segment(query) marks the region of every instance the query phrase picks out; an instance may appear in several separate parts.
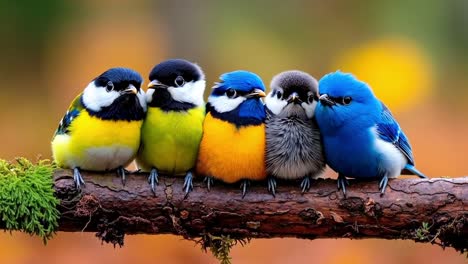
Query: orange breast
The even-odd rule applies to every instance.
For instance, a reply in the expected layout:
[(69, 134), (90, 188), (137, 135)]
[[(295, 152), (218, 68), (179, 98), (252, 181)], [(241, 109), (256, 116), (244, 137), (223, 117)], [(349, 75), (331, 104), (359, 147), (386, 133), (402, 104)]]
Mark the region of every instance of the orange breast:
[(264, 124), (260, 125), (242, 127), (238, 128), (234, 125), (228, 122), (215, 118), (209, 112), (204, 120), (203, 137), (200, 146), (197, 165), (197, 173), (204, 176), (210, 176), (228, 183), (233, 183), (243, 179), (261, 180), (266, 178), (265, 163), (265, 129)]

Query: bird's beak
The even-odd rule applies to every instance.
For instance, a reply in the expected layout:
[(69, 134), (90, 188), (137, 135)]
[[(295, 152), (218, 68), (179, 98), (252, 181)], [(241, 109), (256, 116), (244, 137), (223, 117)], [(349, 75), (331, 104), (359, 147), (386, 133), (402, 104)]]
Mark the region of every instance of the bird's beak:
[(324, 105), (332, 107), (333, 106), (337, 104), (332, 100), (331, 100), (327, 94), (324, 94), (319, 97), (320, 102)]
[(137, 94), (138, 91), (136, 87), (130, 84), (124, 91), (123, 89), (123, 93), (126, 94)]
[(265, 92), (259, 89), (255, 89), (255, 90), (245, 96), (248, 98), (256, 97), (257, 98), (265, 97), (266, 96)]
[(166, 88), (168, 87), (157, 80), (152, 80), (148, 85), (148, 89), (164, 88)]
[(295, 93), (292, 93), (289, 97), (287, 101), (289, 103), (294, 103), (299, 104), (303, 101), (301, 101), (298, 94), (294, 92)]

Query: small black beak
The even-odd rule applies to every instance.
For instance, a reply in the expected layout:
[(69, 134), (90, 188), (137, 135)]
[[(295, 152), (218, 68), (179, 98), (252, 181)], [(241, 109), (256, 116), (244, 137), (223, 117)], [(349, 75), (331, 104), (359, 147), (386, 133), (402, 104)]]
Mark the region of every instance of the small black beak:
[(320, 96), (319, 99), (322, 104), (326, 106), (332, 107), (333, 106), (337, 104), (332, 100), (331, 100), (327, 94), (324, 94)]
[(122, 93), (127, 94), (137, 94), (138, 92), (137, 88), (135, 86), (131, 85), (129, 85), (126, 89), (122, 91)]
[(154, 80), (152, 81), (148, 84), (148, 89), (164, 88), (168, 88), (169, 87), (156, 80)]
[(295, 93), (292, 93), (289, 97), (287, 101), (289, 103), (301, 104), (302, 102), (302, 100), (300, 99), (298, 94), (294, 92)]
[(258, 98), (265, 97), (266, 95), (264, 91), (263, 93), (263, 91), (259, 89), (256, 89), (250, 93), (246, 95), (246, 98)]

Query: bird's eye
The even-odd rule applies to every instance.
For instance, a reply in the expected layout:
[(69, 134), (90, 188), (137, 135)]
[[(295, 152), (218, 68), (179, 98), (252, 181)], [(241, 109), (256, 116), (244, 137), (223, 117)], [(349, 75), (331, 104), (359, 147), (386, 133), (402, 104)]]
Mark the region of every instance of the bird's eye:
[(313, 94), (310, 94), (308, 97), (308, 103), (311, 104), (314, 102), (315, 98)]
[(283, 93), (281, 91), (277, 91), (276, 95), (277, 97), (277, 98), (281, 100), (283, 96)]
[(234, 98), (236, 95), (237, 94), (235, 90), (233, 89), (228, 89), (226, 92), (226, 96), (229, 98)]
[(178, 87), (180, 87), (184, 85), (185, 83), (185, 81), (183, 77), (181, 76), (177, 76), (177, 78), (175, 80), (175, 85)]
[(345, 97), (344, 97), (342, 102), (344, 106), (345, 105), (349, 105), (351, 103), (352, 99), (351, 97), (347, 96)]
[(113, 85), (112, 81), (108, 81), (108, 83), (106, 85), (106, 91), (109, 92), (113, 91), (114, 87), (114, 83)]

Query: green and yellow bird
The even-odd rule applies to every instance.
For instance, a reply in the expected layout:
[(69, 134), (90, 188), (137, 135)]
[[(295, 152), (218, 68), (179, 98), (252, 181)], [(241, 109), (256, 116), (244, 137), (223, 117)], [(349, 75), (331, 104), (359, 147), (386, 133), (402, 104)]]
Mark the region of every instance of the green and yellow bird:
[(206, 84), (204, 74), (198, 65), (182, 59), (170, 59), (155, 66), (150, 73), (149, 77), (150, 81), (147, 92), (148, 112), (142, 128), (141, 147), (136, 159), (139, 168), (143, 171), (151, 171), (148, 180), (155, 194), (155, 187), (158, 183), (159, 172), (170, 175), (185, 175), (184, 189), (187, 195), (192, 188), (192, 171), (195, 166), (200, 142), (202, 137), (205, 112), (205, 105), (203, 97)]
[(140, 142), (141, 129), (146, 110), (146, 100), (144, 92), (141, 88), (142, 78), (137, 72), (126, 68), (111, 68), (91, 81), (81, 94), (76, 97), (59, 124), (52, 141), (52, 151), (55, 162), (62, 168), (69, 168), (74, 170), (74, 180), (78, 190), (84, 182), (81, 176), (80, 170), (99, 171), (116, 170), (125, 184), (125, 167), (130, 164), (137, 154)]

